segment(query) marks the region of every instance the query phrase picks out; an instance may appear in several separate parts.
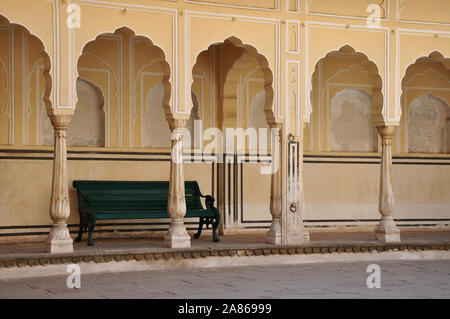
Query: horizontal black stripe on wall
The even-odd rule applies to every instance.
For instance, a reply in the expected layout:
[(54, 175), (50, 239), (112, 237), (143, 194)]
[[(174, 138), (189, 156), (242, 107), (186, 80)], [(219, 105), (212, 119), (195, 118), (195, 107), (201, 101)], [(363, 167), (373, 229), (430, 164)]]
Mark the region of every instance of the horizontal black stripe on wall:
[[(156, 229), (114, 229), (98, 230), (94, 230), (93, 233), (100, 233), (129, 232), (138, 232), (159, 231), (168, 231), (168, 228), (158, 228)], [(11, 237), (24, 236), (29, 236), (48, 235), (48, 232), (25, 232), (21, 233), (0, 233), (0, 237), (6, 237), (13, 236)], [(191, 227), (190, 227), (185, 228), (189, 231), (195, 231), (199, 228)], [(74, 234), (78, 234), (78, 231), (69, 231), (69, 233)], [(210, 229), (204, 229), (203, 232), (208, 230)], [(83, 235), (87, 236), (87, 233)]]
[[(303, 158), (325, 158), (346, 159), (380, 159), (380, 155), (378, 152), (376, 156), (364, 155), (314, 155), (310, 155), (304, 154)], [(450, 161), (450, 157), (441, 157), (411, 156), (398, 156), (394, 155), (391, 157), (395, 160), (396, 159), (401, 159), (422, 160), (439, 160)]]
[[(169, 225), (170, 221), (165, 222), (140, 222), (102, 223), (97, 223), (96, 226), (150, 226)], [(379, 222), (381, 219), (324, 219), (322, 220), (304, 220), (305, 223), (318, 223), (341, 222)], [(407, 218), (405, 219), (394, 219), (395, 222), (442, 222), (449, 221), (450, 223), (450, 218)], [(46, 228), (50, 229), (52, 225), (14, 225), (10, 226), (0, 226), (0, 230), (27, 229), (33, 229)], [(253, 223), (270, 223), (272, 220), (258, 220), (254, 221), (247, 221)], [(185, 221), (184, 224), (189, 225), (198, 225), (198, 222), (194, 221)], [(67, 224), (68, 228), (74, 228), (79, 227), (79, 224)]]
[[(118, 158), (96, 157), (67, 157), (68, 161), (115, 161), (150, 162), (169, 162), (171, 158)], [(381, 165), (379, 161), (336, 161), (324, 160), (320, 161), (316, 160), (304, 160), (305, 164), (369, 164)], [(0, 156), (0, 160), (46, 160), (53, 161), (53, 157), (45, 157), (23, 156)], [(450, 162), (399, 162), (393, 161), (393, 165), (426, 165), (445, 166), (450, 165)], [(205, 160), (198, 163), (206, 163), (210, 164), (214, 162), (214, 160)], [(249, 162), (262, 163), (267, 163), (271, 161), (261, 160)], [(195, 164), (195, 160), (190, 162), (184, 162)]]
[[(304, 220), (304, 222), (314, 223), (329, 222), (377, 222), (381, 220), (379, 219), (331, 219), (325, 220), (319, 219), (321, 220)], [(437, 218), (431, 219), (427, 218), (423, 219), (417, 218), (419, 219), (394, 219), (395, 222), (413, 222), (417, 221), (426, 222), (431, 221), (429, 222), (442, 221), (450, 221), (450, 218)]]

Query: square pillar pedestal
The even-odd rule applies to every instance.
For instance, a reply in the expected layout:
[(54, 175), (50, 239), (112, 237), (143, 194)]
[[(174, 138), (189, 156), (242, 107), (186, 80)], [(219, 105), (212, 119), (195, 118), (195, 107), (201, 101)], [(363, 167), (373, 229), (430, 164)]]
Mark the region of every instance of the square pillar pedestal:
[(172, 221), (167, 234), (164, 239), (164, 246), (171, 248), (187, 248), (191, 247), (191, 237), (188, 235), (183, 221)]
[(66, 253), (73, 253), (73, 240), (70, 235), (69, 231), (66, 224), (56, 224), (53, 225), (48, 238), (46, 242), (46, 246), (45, 248), (46, 252), (53, 254)]

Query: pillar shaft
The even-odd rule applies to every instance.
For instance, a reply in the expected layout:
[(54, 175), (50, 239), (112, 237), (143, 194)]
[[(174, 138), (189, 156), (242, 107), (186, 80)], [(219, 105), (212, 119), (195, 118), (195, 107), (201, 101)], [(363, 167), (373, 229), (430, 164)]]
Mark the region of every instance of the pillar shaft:
[[(273, 244), (281, 244), (281, 225), (280, 221), (282, 212), (282, 193), (281, 184), (282, 182), (280, 164), (281, 159), (280, 140), (280, 125), (271, 125), (271, 137), (272, 159), (272, 166), (273, 170), (271, 176), (270, 210), (272, 217), (272, 221), (270, 229), (267, 233), (266, 238), (267, 242)], [(275, 164), (275, 161), (278, 161), (278, 164)]]
[(186, 124), (186, 120), (172, 119), (169, 122), (172, 132), (171, 136), (172, 144), (169, 188), (168, 211), (171, 220), (168, 232), (165, 238), (165, 242), (166, 246), (173, 248), (190, 247), (190, 237), (187, 233), (183, 219), (186, 213), (185, 188), (184, 182), (183, 161), (182, 130)]
[(380, 223), (375, 233), (378, 240), (389, 242), (396, 242), (400, 241), (400, 232), (393, 219), (394, 208), (395, 206), (392, 182), (392, 137), (396, 127), (390, 126), (378, 127), (378, 131), (381, 137), (382, 147), (380, 178), (380, 186), (379, 209), (381, 215), (382, 215)]
[(70, 206), (68, 190), (67, 155), (67, 148), (66, 144), (67, 132), (67, 128), (72, 116), (67, 114), (61, 115), (51, 114), (50, 116), (54, 129), (54, 150), (53, 173), (50, 209), (50, 216), (53, 223), (46, 245), (46, 251), (52, 253), (64, 253), (73, 251), (73, 241), (68, 230), (66, 222), (70, 214)]

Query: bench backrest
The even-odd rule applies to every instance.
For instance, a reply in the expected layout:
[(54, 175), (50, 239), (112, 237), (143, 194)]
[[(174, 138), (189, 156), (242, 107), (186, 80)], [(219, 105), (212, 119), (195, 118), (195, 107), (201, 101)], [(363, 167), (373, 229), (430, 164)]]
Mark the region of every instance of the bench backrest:
[[(131, 202), (136, 199), (143, 200), (158, 200), (158, 205), (162, 208), (167, 208), (167, 204), (169, 191), (169, 181), (88, 181), (78, 180), (73, 182), (73, 187), (77, 189), (78, 195), (78, 201), (79, 205), (82, 205), (82, 197), (115, 196), (129, 196)], [(185, 189), (186, 207), (188, 211), (193, 210), (204, 209), (200, 197), (200, 190), (197, 181), (185, 181)]]

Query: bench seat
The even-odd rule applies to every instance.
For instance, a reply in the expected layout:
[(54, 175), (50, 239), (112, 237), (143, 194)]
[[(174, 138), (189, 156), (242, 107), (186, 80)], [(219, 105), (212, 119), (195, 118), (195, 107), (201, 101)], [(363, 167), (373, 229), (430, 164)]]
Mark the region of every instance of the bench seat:
[[(79, 233), (76, 241), (81, 241), (84, 232), (88, 232), (88, 245), (93, 245), (92, 233), (94, 229), (97, 220), (142, 219), (158, 219), (170, 218), (167, 209), (169, 189), (169, 182), (165, 181), (138, 182), (134, 181), (73, 181), (73, 187), (77, 190), (78, 200), (78, 209), (80, 216), (80, 224)], [(214, 198), (209, 195), (205, 195), (201, 194), (197, 181), (185, 181), (186, 212), (185, 218), (199, 218), (199, 227), (197, 233), (193, 236), (196, 238), (200, 237), (204, 225), (212, 225), (213, 235), (213, 241), (218, 243), (217, 229), (220, 219), (220, 215), (218, 210), (214, 205)], [(206, 209), (204, 208), (200, 198), (205, 198)]]

